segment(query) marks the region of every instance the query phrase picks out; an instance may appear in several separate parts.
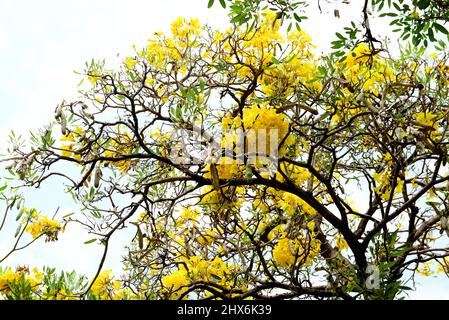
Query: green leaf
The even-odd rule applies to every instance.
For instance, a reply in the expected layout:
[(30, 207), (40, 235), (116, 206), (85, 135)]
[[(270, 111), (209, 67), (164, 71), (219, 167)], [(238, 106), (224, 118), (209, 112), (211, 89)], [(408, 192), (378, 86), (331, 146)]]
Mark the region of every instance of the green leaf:
[(427, 9), (430, 4), (431, 0), (420, 0), (419, 2), (418, 0), (417, 7), (422, 10)]
[(62, 218), (64, 219), (69, 217), (75, 214), (75, 212), (70, 212), (72, 213), (69, 213), (63, 216)]
[(220, 3), (223, 8), (226, 8), (226, 5), (225, 0), (219, 0)]
[(22, 227), (21, 223), (17, 228), (15, 233), (14, 238), (18, 238), (17, 237), (21, 231)]
[(93, 243), (98, 239), (94, 238), (92, 239), (91, 239), (87, 241), (84, 242), (84, 244), (89, 244)]
[(423, 23), (419, 23), (416, 28), (415, 31), (415, 33), (417, 33), (421, 32), (424, 28), (425, 24)]
[(100, 213), (98, 211), (94, 210), (92, 211), (92, 215), (98, 219), (100, 219), (102, 217)]
[(404, 290), (414, 290), (410, 287), (406, 286), (399, 286), (399, 289)]
[(277, 58), (273, 56), (271, 59), (271, 62), (275, 64), (278, 64), (282, 62), (277, 59)]
[(95, 191), (93, 187), (91, 187), (89, 193), (89, 198), (92, 199), (94, 195)]
[(337, 32), (336, 31), (336, 36), (342, 40), (345, 40), (346, 39), (341, 33)]
[(420, 44), (421, 40), (421, 38), (415, 35), (414, 37), (413, 35), (412, 42), (414, 46), (418, 46)]
[(209, 0), (208, 4), (208, 8), (211, 8), (213, 6), (214, 2), (214, 0)]
[(432, 28), (429, 28), (427, 34), (428, 32), (428, 36), (431, 41), (434, 42), (436, 41), (433, 30)]
[(200, 88), (201, 92), (203, 92), (205, 88), (205, 82), (203, 78), (200, 78), (199, 81)]
[(16, 221), (18, 221), (20, 219), (24, 212), (23, 210), (20, 210), (17, 216), (16, 217)]
[(395, 13), (383, 13), (379, 15), (381, 16), (379, 17), (383, 17), (387, 16), (391, 17), (395, 17), (398, 15)]
[(332, 42), (332, 49), (338, 49), (342, 47), (343, 45), (343, 43), (339, 41), (335, 41), (337, 42)]
[(382, 263), (378, 266), (380, 271), (388, 270), (390, 268), (395, 265), (395, 262), (393, 261), (394, 262)]
[(447, 29), (442, 25), (438, 23), (435, 22), (434, 25), (435, 29), (438, 31), (447, 35), (449, 33)]

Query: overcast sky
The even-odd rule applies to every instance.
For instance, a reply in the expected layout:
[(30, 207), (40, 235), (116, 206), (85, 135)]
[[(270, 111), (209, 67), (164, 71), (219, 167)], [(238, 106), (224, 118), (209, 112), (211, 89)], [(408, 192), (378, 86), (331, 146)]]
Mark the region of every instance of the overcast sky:
[[(203, 22), (217, 28), (226, 27), (228, 20), (226, 12), (217, 5), (211, 9), (206, 9), (207, 0), (79, 0), (75, 1), (45, 0), (11, 1), (1, 0), (0, 5), (0, 78), (0, 152), (5, 151), (7, 134), (10, 129), (26, 134), (30, 130), (41, 126), (52, 119), (55, 106), (63, 99), (75, 99), (80, 78), (74, 71), (82, 71), (86, 60), (106, 58), (108, 65), (113, 67), (122, 58), (133, 53), (132, 46), (143, 47), (155, 31), (168, 31), (171, 22), (178, 16), (197, 17)], [(82, 244), (91, 238), (81, 229), (72, 225), (57, 243), (39, 244), (6, 260), (8, 265), (23, 264), (42, 266), (46, 265), (92, 275), (100, 258), (100, 246)], [(335, 34), (349, 18), (358, 19), (359, 11), (345, 6), (339, 7), (341, 20), (330, 14), (319, 14), (316, 7), (311, 8), (312, 16), (303, 24), (303, 29), (310, 33), (319, 51), (326, 51)], [(59, 204), (61, 212), (66, 213), (77, 209), (63, 191), (53, 184), (41, 190), (27, 193), (28, 206), (41, 208), (51, 215)], [(411, 298), (449, 298), (449, 282), (445, 277), (432, 278), (418, 278), (418, 292), (411, 294)], [(122, 248), (132, 238), (134, 230), (119, 234), (113, 241), (106, 267), (114, 269), (119, 274)], [(11, 235), (0, 234), (0, 255), (11, 243), (5, 242)], [(373, 23), (381, 37), (387, 36), (384, 22)], [(324, 10), (332, 12), (338, 7), (331, 5)]]

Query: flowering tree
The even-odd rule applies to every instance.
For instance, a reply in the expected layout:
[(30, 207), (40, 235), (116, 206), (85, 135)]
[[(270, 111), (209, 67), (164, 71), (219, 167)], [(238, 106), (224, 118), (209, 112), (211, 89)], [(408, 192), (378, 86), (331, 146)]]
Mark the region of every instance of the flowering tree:
[[(335, 43), (343, 45), (347, 43), (359, 33), (363, 33), (363, 38), (374, 48), (375, 44), (380, 45), (380, 41), (372, 35), (376, 32), (370, 28), (370, 18), (376, 16), (390, 18), (389, 24), (394, 32), (400, 32), (402, 40), (410, 39), (415, 46), (422, 44), (427, 47), (429, 43), (435, 42), (444, 47), (449, 33), (444, 25), (449, 19), (449, 4), (443, 0), (365, 0), (357, 2), (361, 15), (360, 22), (352, 21), (348, 24), (349, 38), (339, 36)], [(288, 22), (289, 29), (295, 24), (299, 25), (304, 20), (308, 18), (304, 10), (311, 5), (316, 6), (320, 13), (333, 10), (333, 14), (336, 18), (340, 18), (340, 11), (344, 11), (351, 4), (350, 0), (333, 1), (325, 0), (312, 1), (288, 0), (208, 0), (208, 6), (212, 7), (217, 1), (224, 8), (228, 7), (232, 22), (241, 24), (258, 19), (257, 13), (262, 8), (269, 8), (276, 13), (276, 19)]]
[[(102, 61), (87, 64), (85, 74), (89, 84), (77, 101), (62, 101), (55, 110), (55, 121), (33, 135), (29, 146), (12, 135), (10, 153), (4, 160), (9, 162), (9, 172), (24, 185), (38, 187), (57, 177), (64, 178), (66, 189), (83, 208), (82, 214), (50, 219), (35, 209), (25, 209), (20, 195), (4, 196), (9, 211), (19, 202), (17, 242), (29, 232), (32, 241), (42, 236), (54, 242), (67, 223), (81, 223), (104, 248), (104, 252), (96, 276), (90, 281), (73, 273), (54, 274), (54, 270), (0, 269), (0, 293), (7, 298), (177, 299), (198, 298), (291, 298), (394, 299), (407, 289), (406, 282), (418, 272), (427, 275), (437, 272), (449, 273), (447, 186), (447, 90), (449, 82), (447, 56), (439, 53), (427, 59), (421, 51), (405, 48), (399, 57), (391, 57), (387, 51), (373, 51), (369, 43), (359, 43), (343, 56), (317, 57), (310, 36), (303, 31), (283, 29), (275, 11), (264, 11), (253, 25), (233, 25), (224, 32), (213, 30), (195, 20), (176, 19), (172, 24), (171, 35), (156, 33), (146, 46), (125, 59), (119, 69), (109, 70)], [(129, 246), (122, 278), (114, 278), (109, 271), (102, 271), (110, 241), (117, 231), (127, 227), (135, 228), (136, 236)]]

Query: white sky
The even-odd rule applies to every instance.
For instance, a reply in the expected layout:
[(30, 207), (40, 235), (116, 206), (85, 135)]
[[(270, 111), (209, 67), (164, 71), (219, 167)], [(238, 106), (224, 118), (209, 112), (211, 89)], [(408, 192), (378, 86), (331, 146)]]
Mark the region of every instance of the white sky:
[[(26, 134), (30, 129), (34, 129), (52, 120), (54, 108), (64, 97), (68, 100), (76, 98), (77, 85), (81, 78), (72, 71), (83, 71), (85, 60), (105, 58), (110, 66), (118, 62), (117, 53), (122, 58), (132, 54), (132, 44), (142, 48), (155, 31), (168, 31), (171, 21), (179, 16), (200, 18), (201, 22), (220, 28), (226, 26), (228, 21), (225, 11), (217, 4), (211, 9), (207, 9), (207, 0), (94, 0), (75, 0), (4, 1), (0, 1), (0, 111), (0, 152), (5, 152), (6, 138), (10, 129)], [(6, 261), (9, 265), (24, 264), (41, 266), (46, 265), (66, 270), (74, 269), (89, 276), (93, 274), (100, 258), (100, 246), (82, 244), (91, 238), (83, 230), (72, 225), (58, 242), (50, 244), (38, 244), (23, 252), (16, 254)], [(320, 51), (328, 49), (335, 32), (340, 30), (350, 18), (357, 19), (359, 12), (340, 5), (341, 20), (334, 18), (332, 14), (319, 15), (314, 4), (311, 17), (303, 25), (303, 29), (311, 34)], [(71, 199), (53, 184), (40, 191), (34, 191), (27, 194), (28, 206), (35, 206), (51, 214), (60, 204), (62, 213), (73, 211)], [(449, 280), (439, 277), (435, 278), (418, 278), (418, 292), (411, 294), (411, 298), (425, 299), (436, 298), (449, 298)], [(132, 230), (119, 235), (114, 241), (106, 266), (120, 273), (120, 256), (124, 245), (128, 243), (136, 230)], [(384, 21), (371, 23), (381, 37), (385, 36), (387, 28)], [(12, 236), (1, 233), (0, 238), (0, 254), (11, 246), (4, 241)], [(331, 4), (326, 11), (338, 8)]]

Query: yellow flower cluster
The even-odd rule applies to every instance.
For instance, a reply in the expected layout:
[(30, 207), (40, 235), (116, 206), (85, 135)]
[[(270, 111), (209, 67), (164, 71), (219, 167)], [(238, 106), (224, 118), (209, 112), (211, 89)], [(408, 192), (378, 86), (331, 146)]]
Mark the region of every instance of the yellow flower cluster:
[(75, 152), (76, 150), (77, 143), (80, 142), (81, 138), (84, 134), (84, 130), (80, 127), (76, 126), (74, 130), (69, 132), (67, 135), (61, 137), (60, 141), (64, 143), (61, 147), (61, 155), (67, 157), (72, 157), (76, 159), (76, 160), (80, 160), (81, 159), (81, 155), (80, 154)]
[[(219, 179), (227, 180), (230, 179), (237, 178), (242, 176), (243, 164), (239, 164), (237, 160), (226, 157), (221, 157), (218, 162), (219, 163), (214, 164), (217, 170), (218, 175)], [(210, 164), (206, 164), (204, 177), (210, 179), (213, 177), (211, 171)]]
[(431, 275), (435, 273), (434, 272), (431, 268), (431, 266), (433, 263), (433, 261), (429, 261), (429, 262), (422, 263), (416, 270), (417, 272), (423, 276), (427, 276), (426, 277)]
[(111, 277), (111, 274), (112, 270), (105, 270), (103, 271), (102, 271), (94, 282), (92, 286), (91, 291), (102, 299), (107, 299), (109, 296), (108, 288), (109, 289), (112, 287), (113, 283), (113, 277)]
[(162, 279), (162, 286), (172, 299), (177, 299), (183, 292), (182, 288), (188, 285), (190, 281), (188, 277), (187, 270), (181, 265), (180, 269), (173, 272), (169, 275), (164, 276)]
[(442, 82), (443, 85), (449, 85), (449, 65), (448, 65), (441, 63), (440, 63), (436, 69), (436, 72), (441, 76), (438, 78), (437, 79)]
[[(244, 78), (252, 75), (252, 70), (248, 66), (262, 67), (267, 67), (274, 56), (275, 48), (278, 44), (279, 45), (285, 41), (279, 32), (280, 26), (280, 21), (276, 17), (276, 13), (272, 11), (266, 11), (261, 17), (257, 32), (252, 33), (246, 37), (239, 49), (239, 55), (241, 55), (242, 65), (238, 70), (238, 76)], [(226, 62), (233, 62), (231, 53), (227, 57), (223, 57)], [(232, 49), (225, 46), (225, 47), (230, 53)]]
[(342, 235), (340, 234), (339, 234), (336, 239), (336, 244), (337, 248), (341, 253), (341, 251), (349, 248), (349, 247), (346, 241)]
[[(125, 155), (131, 154), (134, 147), (134, 142), (133, 144), (132, 136), (127, 132), (121, 133), (118, 127), (116, 136), (111, 138), (110, 144), (104, 152), (104, 156), (110, 158), (119, 158)], [(135, 161), (129, 160), (123, 159), (125, 160), (113, 161), (107, 161), (104, 163), (112, 165), (122, 172), (126, 172), (134, 165)]]
[(184, 18), (180, 17), (179, 17), (171, 23), (171, 31), (173, 36), (178, 39), (184, 39), (187, 37), (193, 38), (201, 33), (202, 28), (200, 24), (198, 19), (194, 18), (188, 20)]
[(99, 71), (97, 70), (93, 70), (88, 74), (91, 74), (87, 77), (88, 79), (88, 81), (92, 84), (90, 85), (95, 86), (98, 80), (99, 81), (101, 79), (101, 75)]
[(287, 99), (291, 97), (295, 89), (304, 85), (308, 90), (318, 91), (322, 91), (322, 84), (317, 78), (319, 73), (317, 63), (314, 59), (312, 52), (313, 47), (310, 36), (303, 31), (294, 31), (289, 33), (287, 38), (291, 47), (289, 53), (286, 58), (280, 61), (276, 61), (275, 65), (266, 69), (260, 80), (262, 91), (267, 97), (276, 97), (282, 99)]
[(194, 256), (189, 259), (185, 259), (189, 270), (189, 275), (191, 279), (195, 279), (195, 281), (212, 281), (222, 285), (226, 285), (228, 281), (231, 274), (231, 268), (217, 256), (212, 260), (206, 260), (199, 256)]
[(25, 215), (21, 222), (26, 225), (25, 231), (31, 234), (32, 238), (36, 238), (42, 235), (46, 235), (46, 241), (54, 241), (58, 240), (58, 236), (59, 232), (65, 232), (58, 221), (53, 219), (48, 218), (48, 216), (39, 214), (35, 209), (28, 210), (27, 208), (23, 208), (22, 210)]
[(316, 214), (316, 210), (314, 209), (308, 204), (303, 200), (297, 196), (287, 192), (282, 192), (277, 194), (278, 198), (277, 199), (277, 206), (290, 216), (294, 215), (298, 210), (300, 214), (304, 214), (308, 216), (312, 216)]
[[(8, 295), (13, 294), (16, 296), (20, 294), (27, 294), (26, 299), (33, 298), (51, 300), (70, 300), (80, 298), (79, 293), (74, 291), (67, 286), (68, 282), (65, 282), (51, 271), (46, 274), (55, 279), (60, 279), (56, 281), (44, 279), (46, 275), (36, 267), (30, 271), (28, 267), (24, 266), (22, 267), (17, 267), (14, 272), (11, 268), (0, 269), (0, 298), (4, 297), (8, 298)], [(115, 281), (111, 274), (111, 270), (106, 270), (101, 272), (93, 284), (89, 294), (89, 299), (116, 300), (126, 300), (138, 298), (128, 289), (122, 289), (120, 281)], [(25, 288), (32, 289), (29, 291)]]
[(126, 67), (126, 68), (130, 70), (134, 68), (134, 67), (138, 62), (138, 61), (131, 57), (127, 57), (126, 59), (125, 57), (124, 63)]
[(276, 110), (274, 108), (270, 108), (267, 104), (260, 106), (254, 105), (251, 107), (243, 110), (243, 125), (246, 130), (251, 129), (257, 130), (260, 129), (275, 129), (279, 130), (279, 141), (285, 137), (288, 131), (289, 127), (289, 121), (287, 116), (281, 113), (276, 113)]
[(182, 221), (197, 221), (198, 218), (200, 214), (199, 210), (196, 208), (193, 209), (189, 207), (187, 207), (182, 209), (180, 217)]
[(278, 242), (274, 248), (272, 253), (274, 262), (275, 261), (278, 266), (284, 267), (288, 267), (294, 264), (297, 259), (297, 253), (298, 245), (297, 241), (291, 240), (287, 238), (281, 238)]
[(16, 283), (22, 280), (24, 280), (29, 283), (30, 287), (33, 289), (41, 283), (44, 275), (37, 268), (33, 268), (32, 274), (27, 267), (19, 267), (14, 273), (9, 267), (2, 271), (0, 268), (0, 293), (4, 294), (8, 294), (11, 290), (11, 285)]
[[(269, 188), (266, 194), (265, 201), (271, 200), (270, 203), (275, 207), (280, 209), (284, 212), (290, 217), (297, 215), (304, 215), (307, 217), (312, 217), (316, 214), (316, 210), (303, 200), (299, 197), (294, 194), (287, 192), (282, 191), (271, 188)], [(270, 208), (263, 206), (261, 202), (257, 201), (256, 203), (259, 209), (264, 209), (261, 211), (270, 211)]]
[(438, 131), (439, 127), (438, 120), (438, 114), (437, 114), (430, 112), (418, 112), (413, 115), (413, 117), (418, 125), (418, 128), (422, 129), (423, 127), (429, 129), (430, 133), (430, 138), (434, 139), (438, 137)]
[[(391, 192), (391, 172), (388, 168), (380, 172), (374, 172), (373, 178), (376, 183), (376, 187), (373, 190), (385, 201), (389, 200)], [(393, 196), (402, 192), (404, 183), (404, 180), (397, 178), (396, 184)]]
[[(155, 33), (157, 39), (149, 39), (149, 43), (144, 51), (138, 53), (141, 57), (145, 56), (147, 61), (152, 65), (158, 68), (165, 67), (167, 62), (171, 60), (178, 61), (184, 58), (183, 55), (184, 50), (188, 47), (193, 47), (197, 46), (196, 38), (200, 36), (204, 29), (200, 24), (198, 19), (186, 19), (179, 16), (171, 25), (171, 29), (172, 37), (167, 37), (161, 32)], [(183, 69), (182, 73), (185, 73), (186, 69), (185, 62), (179, 65)], [(133, 61), (129, 60), (127, 67), (129, 68), (134, 66)], [(149, 81), (153, 83), (154, 79)]]
[(301, 266), (306, 266), (310, 265), (315, 257), (319, 254), (320, 248), (320, 242), (313, 238), (308, 239), (300, 236), (295, 239), (289, 239), (288, 237), (284, 236), (279, 239), (272, 252), (273, 259), (277, 266), (288, 268), (289, 267), (296, 264), (301, 264)]
[(217, 234), (215, 230), (213, 229), (205, 229), (198, 237), (197, 235), (196, 241), (202, 246), (209, 246), (213, 244), (217, 236)]
[(91, 291), (98, 299), (105, 300), (118, 300), (134, 298), (134, 296), (130, 290), (126, 289), (121, 289), (121, 282), (117, 280), (114, 280), (114, 276), (111, 276), (112, 270), (103, 270), (94, 282), (92, 286)]
[(201, 196), (201, 200), (199, 204), (206, 205), (212, 211), (218, 213), (228, 209), (239, 209), (244, 201), (243, 195), (245, 191), (243, 187), (232, 188), (230, 187), (223, 187), (219, 190), (214, 190), (212, 186), (207, 186), (203, 188), (203, 195)]
[(216, 257), (212, 260), (205, 259), (199, 256), (193, 256), (191, 257), (182, 259), (183, 263), (179, 265), (179, 269), (162, 278), (162, 284), (164, 292), (172, 299), (178, 299), (188, 286), (188, 285), (197, 281), (214, 282), (223, 286), (227, 286), (231, 284), (234, 266), (232, 265), (228, 266), (221, 258)]
[[(238, 150), (236, 146), (238, 137), (234, 132), (224, 134), (223, 140), (226, 147), (234, 145), (233, 151), (239, 154), (244, 151), (246, 153), (257, 153), (256, 161), (252, 163), (263, 164), (270, 160), (263, 157), (263, 153), (270, 156), (276, 156), (272, 153), (278, 152), (280, 157), (286, 154), (287, 146), (292, 145), (295, 141), (294, 136), (289, 133), (289, 118), (284, 114), (280, 113), (276, 113), (276, 109), (268, 106), (266, 103), (262, 105), (254, 105), (243, 110), (243, 120), (238, 116), (234, 118), (227, 116), (223, 117), (222, 122), (222, 126), (224, 130), (235, 130), (242, 129), (245, 138), (244, 145), (246, 150)], [(235, 173), (235, 168), (230, 168), (231, 171)]]
[(345, 61), (346, 65), (349, 67), (364, 65), (370, 61), (370, 59), (377, 59), (377, 56), (373, 56), (370, 54), (372, 54), (371, 50), (367, 44), (365, 43), (360, 43), (346, 56)]
[(23, 276), (24, 275), (16, 273), (11, 270), (12, 269), (7, 269), (4, 273), (0, 275), (0, 292), (4, 293), (10, 291), (10, 285), (20, 280)]
[(379, 58), (377, 54), (372, 53), (370, 47), (365, 43), (360, 43), (348, 54), (343, 62), (340, 66), (340, 68), (347, 80), (354, 86), (361, 85), (362, 87), (362, 91), (372, 93), (377, 95), (381, 87), (385, 82), (394, 80), (394, 73), (392, 69), (386, 66), (385, 62)]

